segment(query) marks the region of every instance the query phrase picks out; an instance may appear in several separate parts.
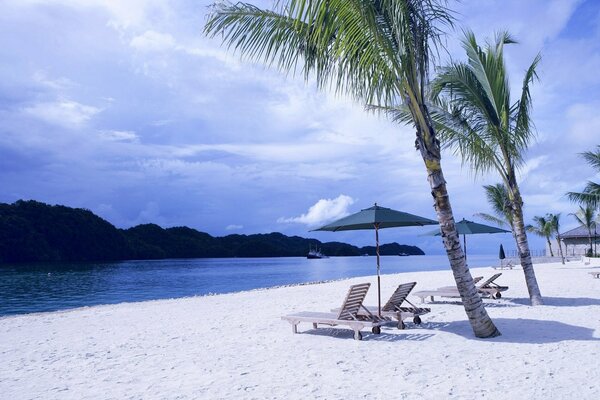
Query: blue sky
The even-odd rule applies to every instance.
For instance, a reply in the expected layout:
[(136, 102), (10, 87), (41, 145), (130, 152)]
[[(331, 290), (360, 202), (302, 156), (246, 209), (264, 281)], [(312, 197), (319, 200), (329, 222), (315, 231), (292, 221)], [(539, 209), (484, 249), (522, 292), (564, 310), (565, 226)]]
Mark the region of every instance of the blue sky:
[[(10, 203), (23, 198), (87, 208), (121, 228), (151, 221), (165, 227), (185, 225), (216, 235), (279, 232), (364, 245), (373, 244), (371, 232), (309, 233), (309, 229), (335, 218), (377, 204), (436, 219), (421, 158), (414, 150), (414, 133), (410, 127), (398, 126), (365, 111), (351, 100), (316, 91), (314, 83), (243, 61), (201, 34), (209, 1), (115, 0), (10, 0), (0, 2), (0, 201)], [(527, 219), (550, 212), (562, 212), (564, 231), (577, 225), (567, 214), (576, 210), (563, 193), (582, 189), (586, 181), (600, 179), (577, 155), (600, 144), (600, 1), (538, 0), (520, 1), (464, 0), (450, 5), (458, 14), (457, 30), (448, 34), (448, 52), (456, 59), (464, 58), (459, 44), (460, 28), (471, 28), (481, 40), (507, 28), (521, 43), (507, 47), (506, 54), (515, 97), (525, 69), (539, 51), (543, 57), (533, 95), (537, 134), (520, 177)], [(475, 176), (450, 153), (444, 153), (443, 165), (456, 218), (473, 219), (474, 212), (489, 212), (481, 185), (498, 182), (494, 175)], [(428, 253), (441, 253), (441, 239), (420, 236), (427, 228), (387, 229), (380, 239), (421, 246)], [(471, 253), (496, 253), (499, 244), (515, 249), (510, 235), (489, 235), (469, 238)], [(530, 237), (533, 249), (544, 248), (541, 239)], [(270, 7), (271, 1), (256, 1), (258, 5)]]

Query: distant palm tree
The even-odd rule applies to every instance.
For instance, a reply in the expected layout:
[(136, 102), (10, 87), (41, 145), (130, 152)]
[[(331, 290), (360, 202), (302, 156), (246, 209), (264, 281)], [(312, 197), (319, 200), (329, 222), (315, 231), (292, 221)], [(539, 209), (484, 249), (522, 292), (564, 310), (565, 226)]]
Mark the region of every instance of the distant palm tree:
[(536, 216), (533, 218), (535, 225), (526, 225), (526, 230), (533, 233), (546, 239), (549, 249), (551, 257), (554, 257), (550, 240), (552, 236), (554, 231), (553, 226), (551, 221), (545, 217)]
[(220, 35), (225, 44), (253, 60), (260, 60), (281, 70), (293, 73), (300, 69), (306, 80), (314, 77), (319, 88), (335, 88), (336, 92), (348, 94), (361, 102), (390, 107), (402, 104), (410, 110), (410, 123), (416, 127), (416, 145), (424, 161), (446, 250), (456, 283), (474, 333), (479, 337), (496, 337), (499, 332), (489, 317), (472, 279), (457, 232), (441, 164), (441, 147), (426, 102), (426, 92), (432, 45), (439, 43), (440, 24), (451, 24), (452, 20), (443, 0), (284, 0), (276, 3), (276, 10), (263, 10), (250, 4), (242, 3), (233, 4), (220, 2), (214, 4), (204, 29), (206, 34), (213, 36)]
[(560, 223), (561, 213), (553, 214), (548, 213), (550, 214), (547, 214), (547, 218), (549, 221), (552, 227), (557, 243), (563, 266), (565, 263), (565, 258), (563, 252), (561, 243), (560, 230)]
[[(567, 195), (571, 201), (581, 204), (587, 204), (596, 209), (600, 208), (600, 184), (589, 181), (582, 192), (568, 192)], [(600, 173), (600, 144), (594, 152), (590, 151), (581, 153), (581, 156), (595, 169)]]
[(584, 207), (579, 205), (579, 210), (575, 213), (568, 214), (574, 216), (578, 223), (586, 227), (588, 231), (589, 245), (590, 246), (587, 252), (589, 254), (593, 254), (592, 233), (592, 229), (594, 229), (596, 225), (596, 213), (593, 207), (589, 204)]
[(515, 171), (525, 162), (523, 156), (533, 136), (533, 130), (530, 112), (531, 106), (530, 85), (537, 76), (536, 68), (540, 60), (539, 54), (532, 62), (525, 74), (519, 99), (511, 104), (509, 81), (504, 62), (503, 52), (505, 44), (516, 43), (507, 32), (497, 35), (494, 43), (481, 48), (472, 32), (466, 32), (463, 44), (469, 60), (465, 63), (454, 63), (443, 69), (433, 83), (432, 98), (437, 105), (431, 112), (444, 145), (462, 156), (463, 162), (468, 163), (478, 172), (497, 171), (506, 187), (513, 231), (516, 237), (517, 247), (532, 305), (541, 305), (543, 302), (533, 267), (523, 216), (523, 203)]

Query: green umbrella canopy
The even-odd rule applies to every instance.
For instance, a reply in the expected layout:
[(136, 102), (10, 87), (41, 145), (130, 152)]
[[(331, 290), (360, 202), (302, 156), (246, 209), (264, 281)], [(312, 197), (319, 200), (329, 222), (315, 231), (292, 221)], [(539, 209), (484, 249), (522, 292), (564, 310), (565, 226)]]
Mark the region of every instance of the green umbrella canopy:
[[(456, 229), (458, 234), (463, 236), (463, 243), (466, 259), (466, 235), (473, 234), (484, 234), (503, 233), (507, 233), (511, 231), (487, 225), (473, 222), (474, 221), (469, 221), (463, 218), (463, 219), (455, 224)], [(441, 231), (439, 230), (428, 232), (426, 235), (437, 236), (441, 236)]]
[(375, 229), (377, 223), (377, 229), (394, 227), (413, 226), (438, 225), (437, 221), (407, 213), (379, 206), (376, 203), (374, 206), (363, 210), (359, 212), (340, 219), (314, 230), (317, 231), (334, 231), (357, 230)]
[(437, 221), (407, 213), (379, 206), (376, 204), (372, 207), (364, 209), (359, 212), (337, 220), (313, 231), (334, 231), (361, 230), (374, 229), (376, 241), (378, 304), (378, 315), (381, 316), (380, 266), (379, 241), (378, 230), (384, 228), (414, 226), (434, 225), (439, 223)]
[[(455, 224), (458, 234), (464, 235), (473, 234), (482, 234), (489, 233), (487, 234), (498, 233), (507, 233), (511, 231), (487, 225), (469, 221), (463, 218), (463, 219)], [(440, 236), (442, 231), (433, 231), (429, 234), (436, 236)]]

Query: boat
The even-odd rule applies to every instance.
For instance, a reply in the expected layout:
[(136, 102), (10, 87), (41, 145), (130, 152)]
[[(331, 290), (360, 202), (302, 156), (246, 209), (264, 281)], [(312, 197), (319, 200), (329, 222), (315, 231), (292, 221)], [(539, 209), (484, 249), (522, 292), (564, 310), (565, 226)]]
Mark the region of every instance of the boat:
[(309, 247), (309, 251), (307, 255), (307, 259), (317, 259), (330, 258), (324, 254), (317, 248), (313, 249)]

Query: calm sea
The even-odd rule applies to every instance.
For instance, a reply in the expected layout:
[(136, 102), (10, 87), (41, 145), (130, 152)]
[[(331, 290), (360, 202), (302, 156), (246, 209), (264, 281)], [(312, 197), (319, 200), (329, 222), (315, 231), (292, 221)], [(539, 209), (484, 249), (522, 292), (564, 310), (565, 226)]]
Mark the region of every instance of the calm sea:
[[(116, 262), (110, 263), (10, 265), (0, 266), (0, 316), (7, 315), (60, 310), (102, 304), (109, 304), (232, 292), (286, 285), (370, 275), (376, 274), (375, 257), (334, 257), (327, 259), (310, 260), (299, 258), (266, 258), (190, 259)], [(415, 271), (440, 270), (449, 268), (447, 256), (393, 256), (381, 257), (381, 274)], [(469, 256), (469, 265), (473, 267), (495, 265), (499, 261), (493, 256)]]

